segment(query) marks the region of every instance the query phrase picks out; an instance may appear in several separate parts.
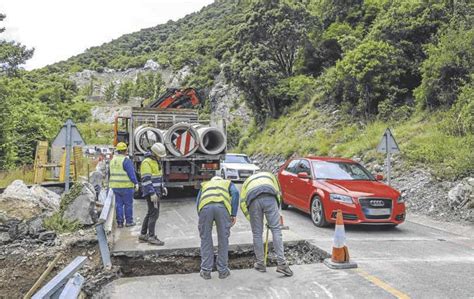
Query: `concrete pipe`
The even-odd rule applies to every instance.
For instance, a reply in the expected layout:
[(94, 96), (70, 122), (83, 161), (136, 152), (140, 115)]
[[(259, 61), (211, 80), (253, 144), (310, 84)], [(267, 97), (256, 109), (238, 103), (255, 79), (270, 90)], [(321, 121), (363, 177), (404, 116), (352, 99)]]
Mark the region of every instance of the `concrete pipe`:
[(199, 151), (205, 154), (212, 155), (217, 155), (221, 153), (225, 150), (227, 144), (227, 140), (225, 135), (223, 131), (217, 128), (206, 126), (198, 125), (193, 127), (197, 130), (199, 137)]
[(169, 128), (165, 135), (165, 145), (171, 154), (177, 157), (187, 157), (193, 154), (198, 150), (199, 146), (199, 136), (196, 130), (193, 126), (187, 123), (178, 123)]
[(135, 131), (134, 136), (134, 140), (136, 149), (140, 152), (144, 154), (146, 152), (150, 150), (151, 146), (155, 143), (159, 142), (160, 143), (164, 143), (164, 132), (158, 129), (146, 126), (139, 126)]

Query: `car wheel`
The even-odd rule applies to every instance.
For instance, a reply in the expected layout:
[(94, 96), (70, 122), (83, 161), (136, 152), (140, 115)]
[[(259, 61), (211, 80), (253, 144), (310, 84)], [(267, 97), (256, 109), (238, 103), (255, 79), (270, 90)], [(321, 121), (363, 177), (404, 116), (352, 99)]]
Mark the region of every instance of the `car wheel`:
[(315, 196), (312, 201), (310, 210), (311, 214), (311, 218), (314, 225), (319, 227), (323, 227), (328, 226), (329, 223), (327, 221), (325, 217), (324, 208), (324, 207), (321, 200), (319, 196)]
[(282, 199), (281, 206), (282, 210), (287, 210), (289, 206), (289, 205), (285, 203), (283, 196)]

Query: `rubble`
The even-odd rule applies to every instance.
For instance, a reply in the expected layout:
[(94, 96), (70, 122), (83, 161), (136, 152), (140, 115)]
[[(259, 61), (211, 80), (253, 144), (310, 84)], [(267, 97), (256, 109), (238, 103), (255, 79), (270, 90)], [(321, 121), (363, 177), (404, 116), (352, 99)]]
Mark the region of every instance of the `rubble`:
[(66, 207), (62, 216), (66, 220), (73, 222), (76, 221), (82, 225), (90, 225), (94, 224), (97, 220), (97, 213), (95, 207), (96, 194), (93, 186), (89, 183), (78, 183), (67, 193), (63, 197)]

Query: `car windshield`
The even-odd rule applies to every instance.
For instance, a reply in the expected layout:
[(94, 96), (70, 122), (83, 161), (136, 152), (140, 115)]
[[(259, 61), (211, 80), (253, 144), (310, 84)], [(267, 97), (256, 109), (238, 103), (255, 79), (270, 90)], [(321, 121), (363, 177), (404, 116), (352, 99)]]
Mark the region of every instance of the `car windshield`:
[(248, 157), (247, 156), (235, 155), (226, 155), (224, 162), (225, 163), (236, 163), (245, 164), (249, 164), (251, 163)]
[(341, 162), (317, 161), (313, 161), (313, 166), (317, 180), (318, 179), (348, 180), (376, 180), (364, 167), (359, 164), (355, 163)]

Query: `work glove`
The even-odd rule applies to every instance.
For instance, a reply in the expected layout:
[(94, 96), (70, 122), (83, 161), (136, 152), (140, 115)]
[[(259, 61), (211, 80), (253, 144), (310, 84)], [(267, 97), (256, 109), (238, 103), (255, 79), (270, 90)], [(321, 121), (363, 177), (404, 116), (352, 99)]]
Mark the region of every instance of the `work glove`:
[(156, 194), (152, 194), (150, 197), (150, 199), (156, 209), (158, 206), (159, 198)]
[(168, 189), (165, 187), (163, 187), (163, 192), (162, 190), (163, 196), (167, 196), (168, 194)]
[(135, 184), (134, 189), (137, 193), (138, 192), (140, 188), (139, 184)]
[(231, 226), (232, 228), (235, 224), (237, 219), (235, 216), (231, 216)]

